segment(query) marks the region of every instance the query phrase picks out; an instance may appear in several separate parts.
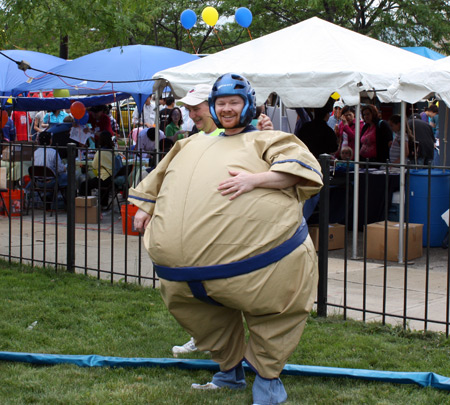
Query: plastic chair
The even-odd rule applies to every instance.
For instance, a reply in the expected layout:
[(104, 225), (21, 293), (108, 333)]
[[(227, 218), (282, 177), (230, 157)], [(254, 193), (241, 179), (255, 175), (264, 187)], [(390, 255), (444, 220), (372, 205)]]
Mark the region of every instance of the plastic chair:
[[(47, 195), (51, 193), (52, 195), (51, 200), (56, 210), (57, 208), (58, 196), (59, 192), (66, 204), (66, 200), (65, 191), (68, 186), (60, 186), (57, 180), (57, 177), (51, 169), (45, 166), (31, 166), (28, 170), (30, 178), (29, 191), (37, 193), (45, 208), (47, 201)], [(27, 215), (29, 211), (29, 208), (31, 204), (27, 204)], [(31, 199), (33, 200), (34, 196), (32, 194)], [(53, 212), (52, 210), (50, 216), (52, 216)]]
[[(118, 170), (114, 176), (114, 191), (112, 195), (111, 199), (106, 209), (109, 210), (112, 206), (115, 199), (119, 208), (120, 208), (120, 204), (118, 196), (122, 192), (125, 198), (126, 198), (128, 191), (129, 186), (129, 182), (128, 178), (133, 171), (133, 165), (124, 165)], [(112, 192), (112, 187), (111, 190)]]

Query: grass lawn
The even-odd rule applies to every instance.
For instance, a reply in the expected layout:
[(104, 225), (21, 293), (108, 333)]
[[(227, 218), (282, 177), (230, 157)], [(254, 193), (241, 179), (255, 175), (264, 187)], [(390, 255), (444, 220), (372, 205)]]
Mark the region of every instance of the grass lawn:
[[(32, 269), (0, 262), (0, 351), (67, 354), (96, 354), (106, 356), (159, 358), (171, 357), (171, 347), (175, 344), (182, 344), (190, 338), (169, 314), (161, 300), (159, 291), (132, 285), (109, 283), (79, 275), (60, 273), (47, 269)], [(72, 365), (40, 366), (22, 363), (0, 362), (0, 404), (178, 404), (182, 405), (217, 404), (252, 404), (251, 385), (255, 375), (247, 373), (248, 388), (242, 391), (221, 390), (216, 392), (197, 392), (190, 389), (191, 382), (209, 382), (213, 372), (184, 370), (173, 368), (82, 368)], [(298, 347), (289, 360), (292, 364), (398, 371), (421, 371), (450, 376), (450, 341), (441, 334), (412, 332), (376, 323), (364, 323), (333, 318), (326, 319), (311, 317)], [(289, 397), (288, 404), (450, 404), (450, 392), (431, 388), (339, 378), (327, 378), (282, 376)], [(208, 354), (195, 353), (186, 357), (209, 359)], [(27, 328), (36, 321), (34, 328)]]

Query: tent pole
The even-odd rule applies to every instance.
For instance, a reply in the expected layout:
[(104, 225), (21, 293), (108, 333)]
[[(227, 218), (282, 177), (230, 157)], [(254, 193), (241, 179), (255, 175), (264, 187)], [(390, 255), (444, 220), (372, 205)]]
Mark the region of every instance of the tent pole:
[(446, 166), (447, 152), (447, 139), (448, 125), (449, 113), (449, 109), (447, 105), (445, 105), (445, 127), (444, 131), (443, 148), (444, 154), (443, 159), (442, 166)]
[(353, 223), (352, 258), (357, 260), (357, 253), (358, 231), (358, 220), (359, 198), (358, 200), (359, 192), (359, 172), (360, 144), (360, 125), (361, 105), (360, 98), (356, 107), (355, 118), (355, 151), (354, 182), (354, 186), (353, 209)]
[(398, 262), (400, 264), (404, 262), (403, 258), (404, 248), (404, 217), (405, 183), (405, 158), (406, 116), (406, 104), (403, 100), (401, 103), (401, 131), (400, 154), (400, 187), (399, 191), (400, 195), (399, 202), (399, 239)]
[(155, 106), (155, 137), (156, 145), (155, 143), (156, 151), (156, 165), (159, 164), (160, 159), (159, 150), (159, 136), (160, 138), (159, 130), (160, 126), (159, 117), (159, 111), (160, 91), (160, 87), (158, 86), (155, 92), (155, 97), (156, 101)]

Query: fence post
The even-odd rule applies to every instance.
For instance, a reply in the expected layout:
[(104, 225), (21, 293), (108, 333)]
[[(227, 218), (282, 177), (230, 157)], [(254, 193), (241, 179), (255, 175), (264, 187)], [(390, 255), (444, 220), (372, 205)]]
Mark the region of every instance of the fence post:
[(75, 208), (76, 186), (76, 169), (75, 165), (76, 149), (76, 145), (70, 142), (67, 146), (67, 157), (68, 161), (67, 166), (68, 186), (66, 190), (67, 218), (67, 271), (71, 273), (75, 272), (74, 266), (75, 264)]
[(329, 210), (329, 188), (330, 156), (326, 154), (322, 154), (319, 158), (323, 175), (323, 183), (324, 185), (320, 193), (319, 206), (319, 242), (318, 259), (319, 275), (317, 307), (318, 316), (325, 317), (327, 316), (327, 294), (328, 272), (328, 254)]

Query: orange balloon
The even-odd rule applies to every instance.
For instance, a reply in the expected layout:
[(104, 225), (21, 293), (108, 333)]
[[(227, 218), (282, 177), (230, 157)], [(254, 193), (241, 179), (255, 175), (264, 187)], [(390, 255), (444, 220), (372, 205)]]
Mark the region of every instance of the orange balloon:
[(84, 104), (78, 101), (75, 101), (75, 102), (71, 104), (70, 111), (72, 115), (75, 119), (80, 119), (84, 117), (86, 110)]
[(8, 113), (4, 110), (2, 110), (1, 113), (1, 128), (3, 128), (6, 124), (8, 121)]

